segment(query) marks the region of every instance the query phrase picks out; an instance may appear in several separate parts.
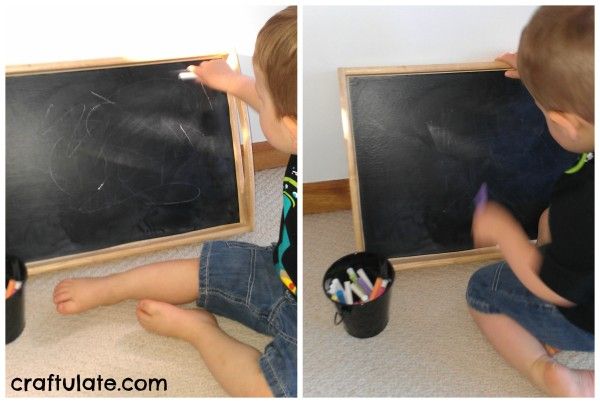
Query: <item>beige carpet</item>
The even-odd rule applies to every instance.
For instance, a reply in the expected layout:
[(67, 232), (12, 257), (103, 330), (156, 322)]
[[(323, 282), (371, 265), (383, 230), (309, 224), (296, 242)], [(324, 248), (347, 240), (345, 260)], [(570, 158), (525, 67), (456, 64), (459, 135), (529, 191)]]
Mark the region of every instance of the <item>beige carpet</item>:
[[(304, 216), (304, 353), (304, 396), (432, 396), (519, 396), (530, 397), (542, 395), (514, 370), (504, 363), (480, 333), (468, 314), (464, 295), (469, 277), (481, 264), (397, 272), (390, 307), (390, 320), (385, 330), (375, 337), (368, 339), (357, 339), (348, 335), (341, 325), (334, 326), (334, 306), (323, 294), (321, 283), (326, 268), (341, 256), (354, 251), (352, 220), (349, 212)], [(594, 362), (593, 354), (562, 352), (559, 356), (559, 361), (577, 368), (593, 368)]]
[[(198, 256), (199, 244), (92, 266), (31, 277), (26, 286), (26, 327), (21, 336), (6, 347), (6, 396), (61, 396), (74, 397), (127, 396), (131, 397), (152, 396), (225, 396), (224, 392), (207, 369), (196, 350), (185, 342), (148, 333), (137, 322), (135, 311), (136, 301), (129, 301), (114, 306), (98, 308), (76, 316), (62, 316), (56, 313), (52, 300), (53, 287), (62, 279), (72, 277), (101, 276), (152, 262)], [(80, 392), (42, 392), (30, 389), (27, 393), (11, 390), (11, 381), (15, 378), (47, 378), (51, 373), (64, 378), (80, 376), (82, 378), (113, 378), (119, 383), (126, 378), (138, 379), (163, 378), (167, 381), (167, 391), (124, 392), (90, 391)], [(261, 171), (256, 174), (256, 227), (254, 232), (235, 237), (234, 239), (264, 245), (276, 240), (281, 210), (281, 183), (284, 169)], [(219, 318), (219, 323), (228, 334), (262, 351), (271, 339), (228, 319)], [(24, 386), (21, 381), (16, 386)]]

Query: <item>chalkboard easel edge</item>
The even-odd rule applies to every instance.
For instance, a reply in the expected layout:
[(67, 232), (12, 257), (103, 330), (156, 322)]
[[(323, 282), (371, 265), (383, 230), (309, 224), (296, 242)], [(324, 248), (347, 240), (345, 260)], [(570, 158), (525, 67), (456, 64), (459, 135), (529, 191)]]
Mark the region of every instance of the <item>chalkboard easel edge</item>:
[(365, 246), (360, 198), (360, 187), (356, 159), (356, 152), (352, 124), (350, 102), (348, 94), (348, 87), (346, 70), (340, 67), (338, 74), (343, 134), (346, 146), (348, 164), (349, 182), (354, 233), (355, 237), (355, 243), (357, 251), (364, 251)]
[(487, 247), (468, 250), (425, 255), (420, 255), (405, 257), (398, 257), (389, 259), (393, 266), (395, 271), (424, 268), (432, 268), (462, 264), (473, 263), (488, 261), (496, 261), (502, 259), (502, 255), (498, 247)]
[(122, 57), (69, 61), (12, 65), (5, 66), (5, 73), (6, 77), (40, 74), (49, 74), (53, 73), (105, 69), (120, 67), (131, 67), (157, 64), (174, 63), (192, 60), (207, 60), (221, 58), (226, 59), (231, 53), (214, 53), (216, 54), (198, 56), (194, 55), (186, 57), (147, 59), (131, 59)]
[(417, 65), (395, 66), (354, 67), (342, 67), (338, 69), (338, 72), (346, 77), (361, 75), (379, 75), (402, 74), (409, 74), (448, 73), (455, 73), (506, 70), (512, 67), (502, 62), (494, 61), (492, 62), (481, 62), (465, 63), (443, 64)]
[[(248, 226), (247, 232), (254, 231), (254, 222), (255, 198), (254, 191), (255, 187), (254, 176), (254, 166), (251, 136), (249, 122), (248, 106), (239, 98), (235, 97), (231, 94), (227, 94), (230, 111), (230, 123), (232, 130), (236, 176), (238, 187), (238, 194), (240, 223)], [(241, 73), (238, 56), (235, 52), (231, 52), (227, 57), (227, 62), (232, 69), (237, 73)], [(241, 133), (241, 145), (240, 142), (240, 131)]]
[(32, 262), (26, 262), (26, 266), (28, 270), (28, 275), (36, 275), (60, 270), (76, 268), (81, 266), (104, 263), (108, 261), (120, 259), (133, 256), (181, 246), (214, 239), (228, 237), (251, 231), (251, 224), (237, 223), (234, 224), (228, 224), (212, 228), (164, 237), (145, 240), (123, 244), (103, 249)]

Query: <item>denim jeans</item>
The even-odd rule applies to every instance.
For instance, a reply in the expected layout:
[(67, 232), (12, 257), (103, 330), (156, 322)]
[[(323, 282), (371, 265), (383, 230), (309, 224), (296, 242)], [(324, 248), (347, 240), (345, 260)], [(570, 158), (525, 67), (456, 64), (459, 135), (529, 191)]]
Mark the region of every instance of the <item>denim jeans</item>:
[(273, 246), (263, 247), (246, 243), (231, 241), (215, 241), (204, 244), (201, 251), (199, 279), (200, 287), (197, 305), (215, 314), (227, 317), (243, 324), (257, 331), (274, 337), (273, 341), (267, 346), (259, 361), (263, 373), (274, 395), (281, 397), (295, 397), (297, 392), (297, 304), (293, 295), (288, 291), (279, 278), (273, 264)]
[(466, 295), (469, 306), (478, 311), (485, 313), (499, 313), (507, 315), (517, 322), (541, 342), (561, 350), (584, 351), (594, 351), (594, 334), (589, 333), (573, 324), (565, 318), (556, 306), (539, 298), (531, 293), (517, 278), (510, 267), (503, 261), (483, 268), (474, 273), (469, 282)]

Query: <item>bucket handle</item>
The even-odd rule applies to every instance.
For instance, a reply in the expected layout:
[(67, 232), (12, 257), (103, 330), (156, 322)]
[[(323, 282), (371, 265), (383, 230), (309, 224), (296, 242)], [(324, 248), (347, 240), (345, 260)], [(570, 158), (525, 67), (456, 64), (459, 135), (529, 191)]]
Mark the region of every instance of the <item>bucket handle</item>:
[[(334, 325), (336, 326), (343, 322), (343, 314), (337, 311), (336, 310), (334, 317)], [(339, 316), (339, 321), (338, 319)]]

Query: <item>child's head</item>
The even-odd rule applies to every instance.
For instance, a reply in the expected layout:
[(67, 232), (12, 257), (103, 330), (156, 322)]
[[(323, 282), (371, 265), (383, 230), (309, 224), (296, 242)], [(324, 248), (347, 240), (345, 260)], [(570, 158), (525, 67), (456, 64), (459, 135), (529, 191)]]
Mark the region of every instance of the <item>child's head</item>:
[(517, 66), (521, 79), (546, 117), (550, 131), (555, 140), (565, 149), (576, 152), (592, 151), (594, 147), (593, 133), (594, 123), (594, 6), (545, 6), (538, 9), (522, 32), (518, 53)]
[(297, 99), (297, 7), (293, 6), (281, 11), (270, 18), (260, 31), (257, 37), (253, 61), (256, 79), (256, 89), (261, 102), (260, 113), (260, 123), (264, 133), (271, 144), (280, 150), (291, 153), (296, 153)]

